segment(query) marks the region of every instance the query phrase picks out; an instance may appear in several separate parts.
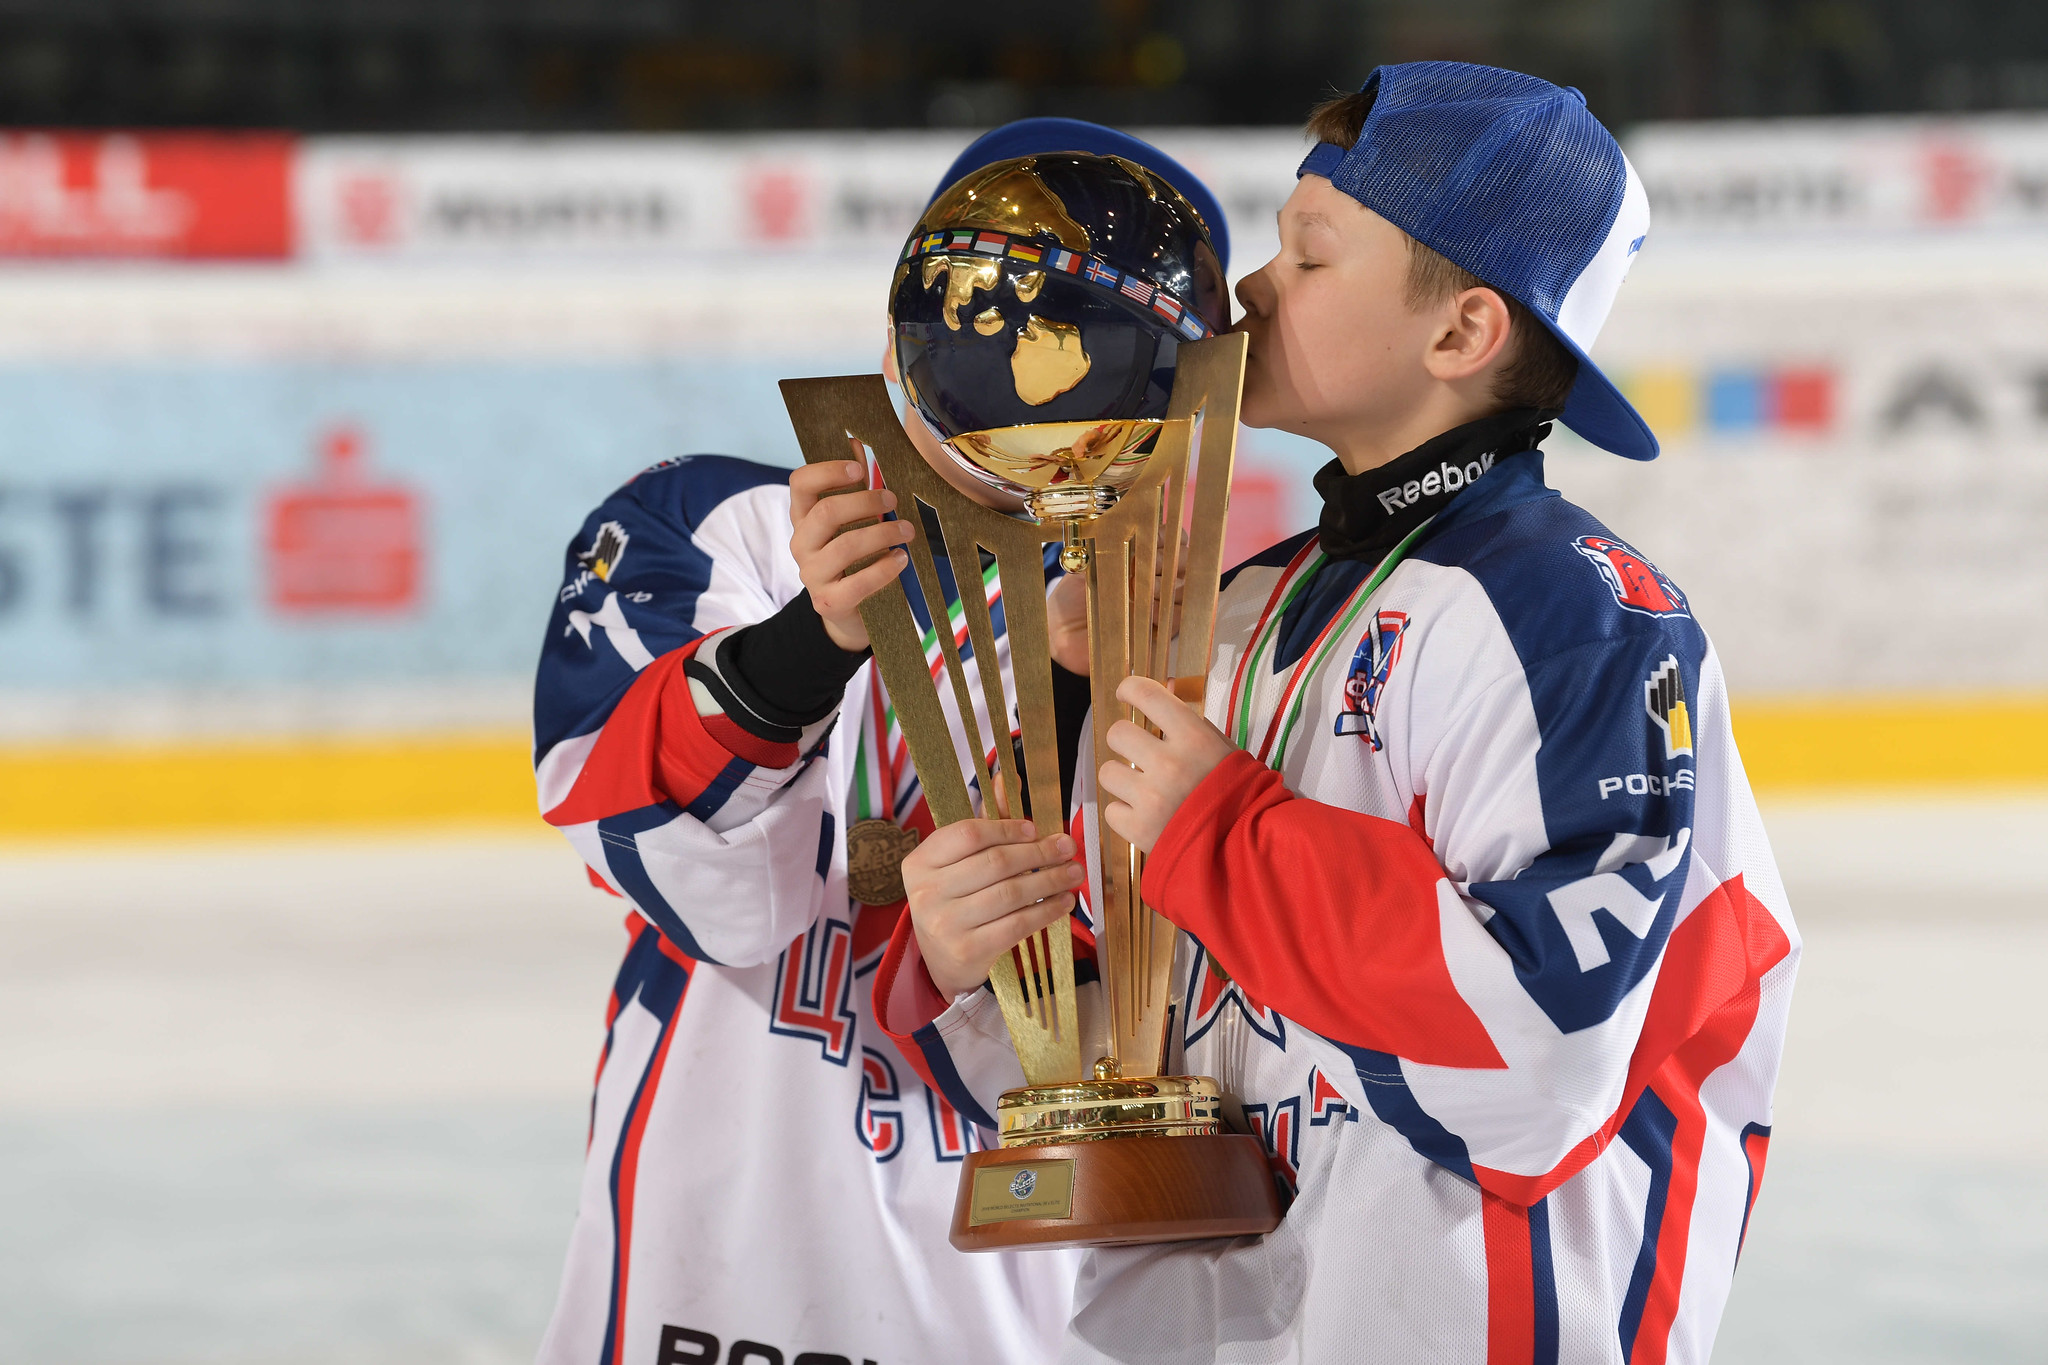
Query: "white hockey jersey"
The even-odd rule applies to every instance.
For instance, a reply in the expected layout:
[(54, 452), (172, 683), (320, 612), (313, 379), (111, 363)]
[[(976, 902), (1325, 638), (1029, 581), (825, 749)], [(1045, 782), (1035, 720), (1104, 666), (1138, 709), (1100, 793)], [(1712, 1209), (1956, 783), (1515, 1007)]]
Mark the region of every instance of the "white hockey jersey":
[[(1280, 1229), (1263, 1238), (1098, 1251), (1085, 1266), (1061, 1359), (1166, 1362), (1706, 1362), (1763, 1167), (1799, 938), (1733, 742), (1720, 663), (1676, 585), (1590, 517), (1545, 487), (1536, 451), (1504, 458), (1438, 516), (1382, 582), (1367, 564), (1324, 559), (1312, 533), (1284, 543), (1235, 571), (1222, 593), (1207, 714), (1241, 745), (1178, 810), (1146, 864), (1145, 899), (1181, 927), (1170, 1071), (1218, 1077), (1234, 1123), (1261, 1138), (1289, 1206)], [(915, 937), (900, 934), (877, 978), (883, 1019), (932, 1076), (957, 1084), (956, 1106), (987, 1106), (1022, 1079), (994, 1001), (983, 991), (934, 1013), (910, 988)]]
[[(922, 1081), (873, 1022), (868, 983), (902, 906), (861, 906), (846, 891), (845, 830), (866, 816), (929, 830), (930, 821), (871, 663), (851, 680), (841, 712), (793, 744), (771, 744), (691, 706), (681, 664), (716, 631), (765, 619), (802, 590), (789, 542), (787, 471), (705, 455), (654, 466), (593, 511), (569, 552), (538, 675), (535, 756), (541, 806), (605, 886), (630, 902), (630, 944), (613, 993), (593, 1104), (586, 1174), (558, 1303), (539, 1356), (544, 1365), (740, 1365), (898, 1365), (943, 1359), (1033, 1363), (1048, 1358), (1068, 1315), (1076, 1258), (959, 1255), (945, 1241), (962, 1159), (979, 1141), (970, 1120)], [(946, 627), (964, 634), (955, 600)], [(920, 625), (933, 626), (912, 586)]]

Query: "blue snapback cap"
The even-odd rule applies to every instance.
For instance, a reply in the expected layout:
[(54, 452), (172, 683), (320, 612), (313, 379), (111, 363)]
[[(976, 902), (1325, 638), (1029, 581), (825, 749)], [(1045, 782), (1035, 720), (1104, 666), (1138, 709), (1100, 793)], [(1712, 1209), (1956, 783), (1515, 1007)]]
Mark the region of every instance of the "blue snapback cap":
[(928, 204), (949, 186), (981, 167), (1014, 158), (1064, 151), (1125, 158), (1159, 175), (1186, 199), (1202, 220), (1222, 266), (1227, 270), (1230, 256), (1227, 223), (1220, 204), (1208, 187), (1182, 164), (1149, 143), (1110, 128), (1085, 121), (1056, 117), (1034, 117), (1008, 123), (983, 134), (960, 153), (941, 179)]
[(1660, 448), (1648, 425), (1587, 354), (1649, 229), (1649, 206), (1642, 184), (1612, 135), (1588, 110), (1581, 92), (1503, 69), (1456, 62), (1419, 62), (1378, 67), (1360, 89), (1376, 96), (1353, 148), (1321, 143), (1304, 159), (1296, 175), (1317, 174), (1439, 254), (1527, 306), (1581, 363), (1561, 421), (1592, 444), (1632, 459), (1653, 460)]

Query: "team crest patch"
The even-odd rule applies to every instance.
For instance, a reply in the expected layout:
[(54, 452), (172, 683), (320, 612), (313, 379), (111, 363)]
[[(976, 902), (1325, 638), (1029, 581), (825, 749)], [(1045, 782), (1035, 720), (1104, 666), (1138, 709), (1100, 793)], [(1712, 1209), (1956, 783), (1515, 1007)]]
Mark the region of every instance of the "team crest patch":
[(578, 562), (582, 564), (601, 581), (609, 582), (625, 553), (630, 537), (618, 521), (607, 521), (599, 527), (591, 549), (577, 555)]
[(1335, 720), (1334, 735), (1363, 735), (1374, 753), (1384, 748), (1377, 722), (1377, 708), (1393, 668), (1397, 665), (1409, 617), (1405, 612), (1381, 611), (1354, 653), (1344, 688), (1344, 708)]
[(1622, 609), (1653, 616), (1688, 616), (1689, 608), (1686, 598), (1671, 579), (1623, 542), (1605, 536), (1589, 535), (1576, 539), (1572, 546), (1598, 569)]

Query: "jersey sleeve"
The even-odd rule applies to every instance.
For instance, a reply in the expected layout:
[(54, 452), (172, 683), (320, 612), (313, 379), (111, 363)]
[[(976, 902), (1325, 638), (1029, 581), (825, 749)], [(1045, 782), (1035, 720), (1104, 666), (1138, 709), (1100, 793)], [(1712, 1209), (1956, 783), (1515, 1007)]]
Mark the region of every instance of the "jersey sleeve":
[(873, 984), (875, 1020), (929, 1087), (943, 1095), (956, 1110), (983, 1128), (995, 1130), (997, 1102), (1002, 1092), (1022, 1086), (1025, 1078), (993, 990), (979, 989), (948, 1003), (933, 983), (921, 955), (910, 914), (900, 915)]
[(694, 457), (658, 466), (625, 486), (593, 511), (565, 557), (564, 575), (543, 646), (535, 693), (536, 775), (542, 816), (561, 829), (604, 885), (625, 897), (678, 948), (699, 961), (746, 966), (772, 958), (816, 918), (834, 833), (819, 743), (831, 720), (807, 730), (798, 743), (763, 742), (712, 708), (703, 715), (682, 666), (718, 631), (767, 618), (802, 588), (783, 548), (788, 537), (786, 471), (715, 457)]
[[(1250, 996), (1307, 1026), (1350, 1054), (1369, 1105), (1421, 1154), (1514, 1201), (1532, 1203), (1598, 1155), (1643, 1087), (1675, 1065), (1701, 1066), (1703, 1039), (1754, 1010), (1759, 978), (1790, 951), (1785, 933), (1720, 856), (1702, 857), (1695, 814), (1701, 746), (1733, 755), (1717, 664), (1689, 620), (1683, 629), (1621, 631), (1506, 670), (1415, 730), (1419, 742), (1404, 759), (1416, 797), (1406, 823), (1295, 796), (1272, 771), (1241, 752), (1215, 770), (1174, 817), (1145, 869), (1147, 900), (1199, 940)], [(1416, 692), (1450, 690), (1475, 661), (1445, 649)], [(1388, 762), (1360, 738), (1336, 761)], [(1713, 769), (1740, 783), (1739, 763)]]

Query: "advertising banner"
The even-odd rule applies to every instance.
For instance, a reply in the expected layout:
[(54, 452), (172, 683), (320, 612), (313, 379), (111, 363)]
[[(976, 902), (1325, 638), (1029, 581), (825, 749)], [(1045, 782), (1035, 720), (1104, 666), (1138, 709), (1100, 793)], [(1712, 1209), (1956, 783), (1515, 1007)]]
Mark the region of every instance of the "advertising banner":
[[(519, 137), (351, 137), (298, 140), (282, 135), (27, 132), (0, 134), (0, 257), (144, 257), (446, 263), (466, 259), (657, 261), (742, 254), (860, 256), (898, 247), (965, 137), (945, 132)], [(1939, 118), (1857, 118), (1641, 125), (1624, 142), (1649, 191), (1658, 239), (1773, 237), (1852, 239), (1944, 238), (2048, 231), (2048, 115), (2018, 114)], [(1291, 188), (1303, 135), (1285, 129), (1144, 131), (1205, 178), (1230, 216), (1240, 272), (1270, 255), (1273, 213)]]
[(1632, 130), (1625, 143), (1651, 200), (1654, 233), (1661, 239), (1782, 235), (1842, 239), (2048, 232), (2048, 115), (2015, 114), (1948, 118), (1873, 118), (1749, 121), (1648, 125)]
[(286, 258), (297, 250), (290, 203), (296, 141), (288, 136), (163, 133), (115, 134), (0, 132), (0, 257), (148, 257), (261, 260)]
[[(302, 255), (311, 262), (439, 262), (503, 260), (582, 263), (753, 255), (892, 260), (967, 137), (957, 133), (829, 133), (726, 137), (676, 136), (512, 138), (337, 138), (312, 140), (301, 153), (295, 191)], [(1243, 246), (1237, 262), (1253, 266), (1269, 257), (1273, 214), (1291, 188), (1302, 137), (1284, 130), (1145, 133), (1203, 177), (1220, 199)]]
[(0, 688), (321, 685), (524, 675), (533, 665), (569, 538), (590, 506), (649, 463), (698, 448), (796, 463), (774, 381), (784, 373), (857, 370), (858, 358), (791, 358), (780, 366), (652, 359), (636, 364), (299, 362), (6, 367), (0, 377), (0, 599)]
[[(349, 137), (300, 140), (284, 135), (21, 132), (0, 134), (0, 258), (125, 257), (446, 264), (460, 261), (651, 262), (756, 254), (886, 258), (898, 248), (966, 138), (956, 133), (835, 133), (749, 136)], [(1271, 216), (1290, 188), (1301, 137), (1286, 130), (1165, 131), (1149, 135), (1205, 177), (1246, 243), (1270, 237)]]
[(855, 255), (896, 250), (959, 144), (958, 137), (911, 136), (818, 138), (576, 137), (544, 139), (328, 139), (305, 149), (296, 188), (303, 256), (312, 261), (448, 261), (509, 256), (561, 260), (671, 259), (686, 255), (800, 251)]

